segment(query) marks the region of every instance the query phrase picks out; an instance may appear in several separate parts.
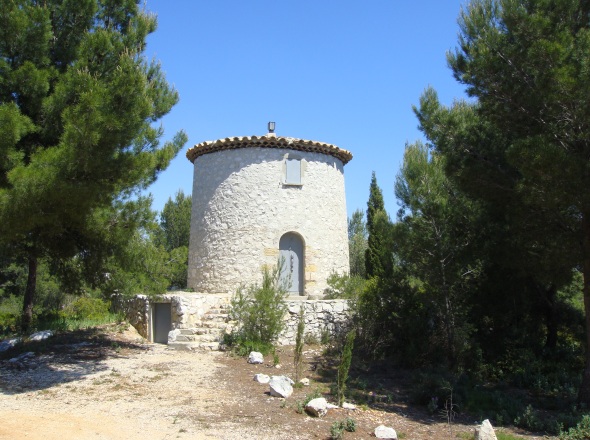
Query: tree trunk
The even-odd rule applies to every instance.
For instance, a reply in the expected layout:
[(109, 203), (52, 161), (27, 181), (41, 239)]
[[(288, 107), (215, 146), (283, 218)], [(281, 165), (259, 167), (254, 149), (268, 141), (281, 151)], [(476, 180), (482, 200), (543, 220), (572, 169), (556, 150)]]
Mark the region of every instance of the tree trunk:
[(21, 329), (23, 333), (29, 332), (33, 316), (33, 308), (35, 300), (37, 273), (37, 256), (31, 253), (28, 259), (28, 275), (23, 304), (23, 308), (21, 325)]
[(586, 349), (586, 360), (582, 383), (578, 395), (578, 402), (583, 403), (590, 407), (590, 211), (583, 212), (582, 221), (582, 230), (583, 240), (582, 244), (583, 272), (583, 290), (585, 317)]

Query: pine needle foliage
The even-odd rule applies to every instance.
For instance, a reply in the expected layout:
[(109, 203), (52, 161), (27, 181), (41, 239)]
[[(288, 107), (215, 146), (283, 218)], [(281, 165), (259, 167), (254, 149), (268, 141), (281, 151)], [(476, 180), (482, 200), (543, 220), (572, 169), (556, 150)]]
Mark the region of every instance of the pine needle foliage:
[(37, 293), (37, 270), (43, 259), (59, 262), (75, 257), (81, 260), (109, 254), (110, 250), (98, 246), (122, 221), (113, 214), (97, 228), (94, 223), (115, 204), (132, 199), (154, 181), (176, 155), (186, 141), (186, 134), (179, 132), (171, 141), (161, 144), (163, 129), (156, 124), (178, 102), (178, 93), (167, 82), (159, 63), (145, 58), (146, 39), (157, 27), (156, 17), (143, 9), (137, 0), (70, 0), (0, 0), (0, 225), (0, 245), (11, 249), (13, 254), (27, 261), (28, 275), (23, 304), (22, 330), (27, 330), (31, 324)]

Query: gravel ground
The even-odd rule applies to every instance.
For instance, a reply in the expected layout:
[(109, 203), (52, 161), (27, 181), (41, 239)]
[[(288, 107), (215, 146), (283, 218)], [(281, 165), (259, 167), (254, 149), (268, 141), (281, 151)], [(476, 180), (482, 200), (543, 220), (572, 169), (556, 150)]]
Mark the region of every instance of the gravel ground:
[[(332, 423), (351, 416), (357, 423), (357, 432), (345, 433), (344, 440), (371, 438), (373, 430), (381, 424), (394, 427), (402, 439), (411, 440), (472, 438), (474, 423), (463, 419), (454, 424), (450, 433), (448, 425), (402, 403), (353, 411), (334, 409), (321, 419), (313, 418), (297, 412), (297, 404), (313, 391), (326, 392), (330, 386), (314, 373), (321, 350), (306, 350), (306, 375), (312, 379), (312, 386), (297, 389), (289, 399), (272, 398), (268, 393), (268, 387), (252, 381), (254, 373), (293, 375), (291, 348), (283, 348), (278, 354), (283, 365), (279, 370), (270, 364), (250, 365), (244, 359), (219, 352), (191, 352), (168, 350), (165, 345), (146, 344), (132, 328), (110, 326), (98, 332), (79, 333), (68, 337), (54, 337), (53, 341), (27, 347), (32, 353), (18, 362), (0, 361), (0, 439), (79, 440), (125, 439), (130, 440), (163, 439), (278, 439), (328, 439)], [(517, 434), (528, 440), (546, 438), (523, 433)]]

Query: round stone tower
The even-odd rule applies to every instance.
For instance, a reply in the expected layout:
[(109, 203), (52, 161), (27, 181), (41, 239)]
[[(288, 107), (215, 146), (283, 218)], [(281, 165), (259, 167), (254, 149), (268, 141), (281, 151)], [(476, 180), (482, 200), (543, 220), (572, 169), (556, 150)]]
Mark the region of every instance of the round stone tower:
[(191, 229), (189, 252), (188, 287), (199, 293), (233, 293), (240, 285), (261, 284), (263, 266), (275, 266), (282, 260), (281, 277), (290, 280), (289, 295), (322, 295), (327, 286), (326, 280), (332, 272), (342, 273), (349, 271), (347, 220), (343, 166), (352, 159), (351, 153), (332, 145), (313, 141), (282, 137), (270, 133), (264, 136), (236, 137), (201, 143), (188, 150), (187, 157), (194, 165)]

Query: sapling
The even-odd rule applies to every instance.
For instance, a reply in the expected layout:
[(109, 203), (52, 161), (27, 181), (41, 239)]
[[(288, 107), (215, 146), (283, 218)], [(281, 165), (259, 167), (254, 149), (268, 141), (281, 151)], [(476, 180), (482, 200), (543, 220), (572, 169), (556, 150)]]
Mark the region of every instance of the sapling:
[(342, 356), (340, 365), (338, 369), (337, 384), (337, 395), (338, 405), (342, 406), (344, 402), (344, 394), (346, 387), (346, 382), (348, 375), (351, 363), (353, 346), (356, 332), (353, 328), (346, 336), (346, 340), (343, 349)]
[(300, 309), (299, 315), (296, 338), (296, 342), (294, 356), (295, 378), (295, 382), (298, 383), (301, 378), (302, 373), (303, 361), (304, 332), (305, 328), (304, 315), (304, 310), (302, 305)]

